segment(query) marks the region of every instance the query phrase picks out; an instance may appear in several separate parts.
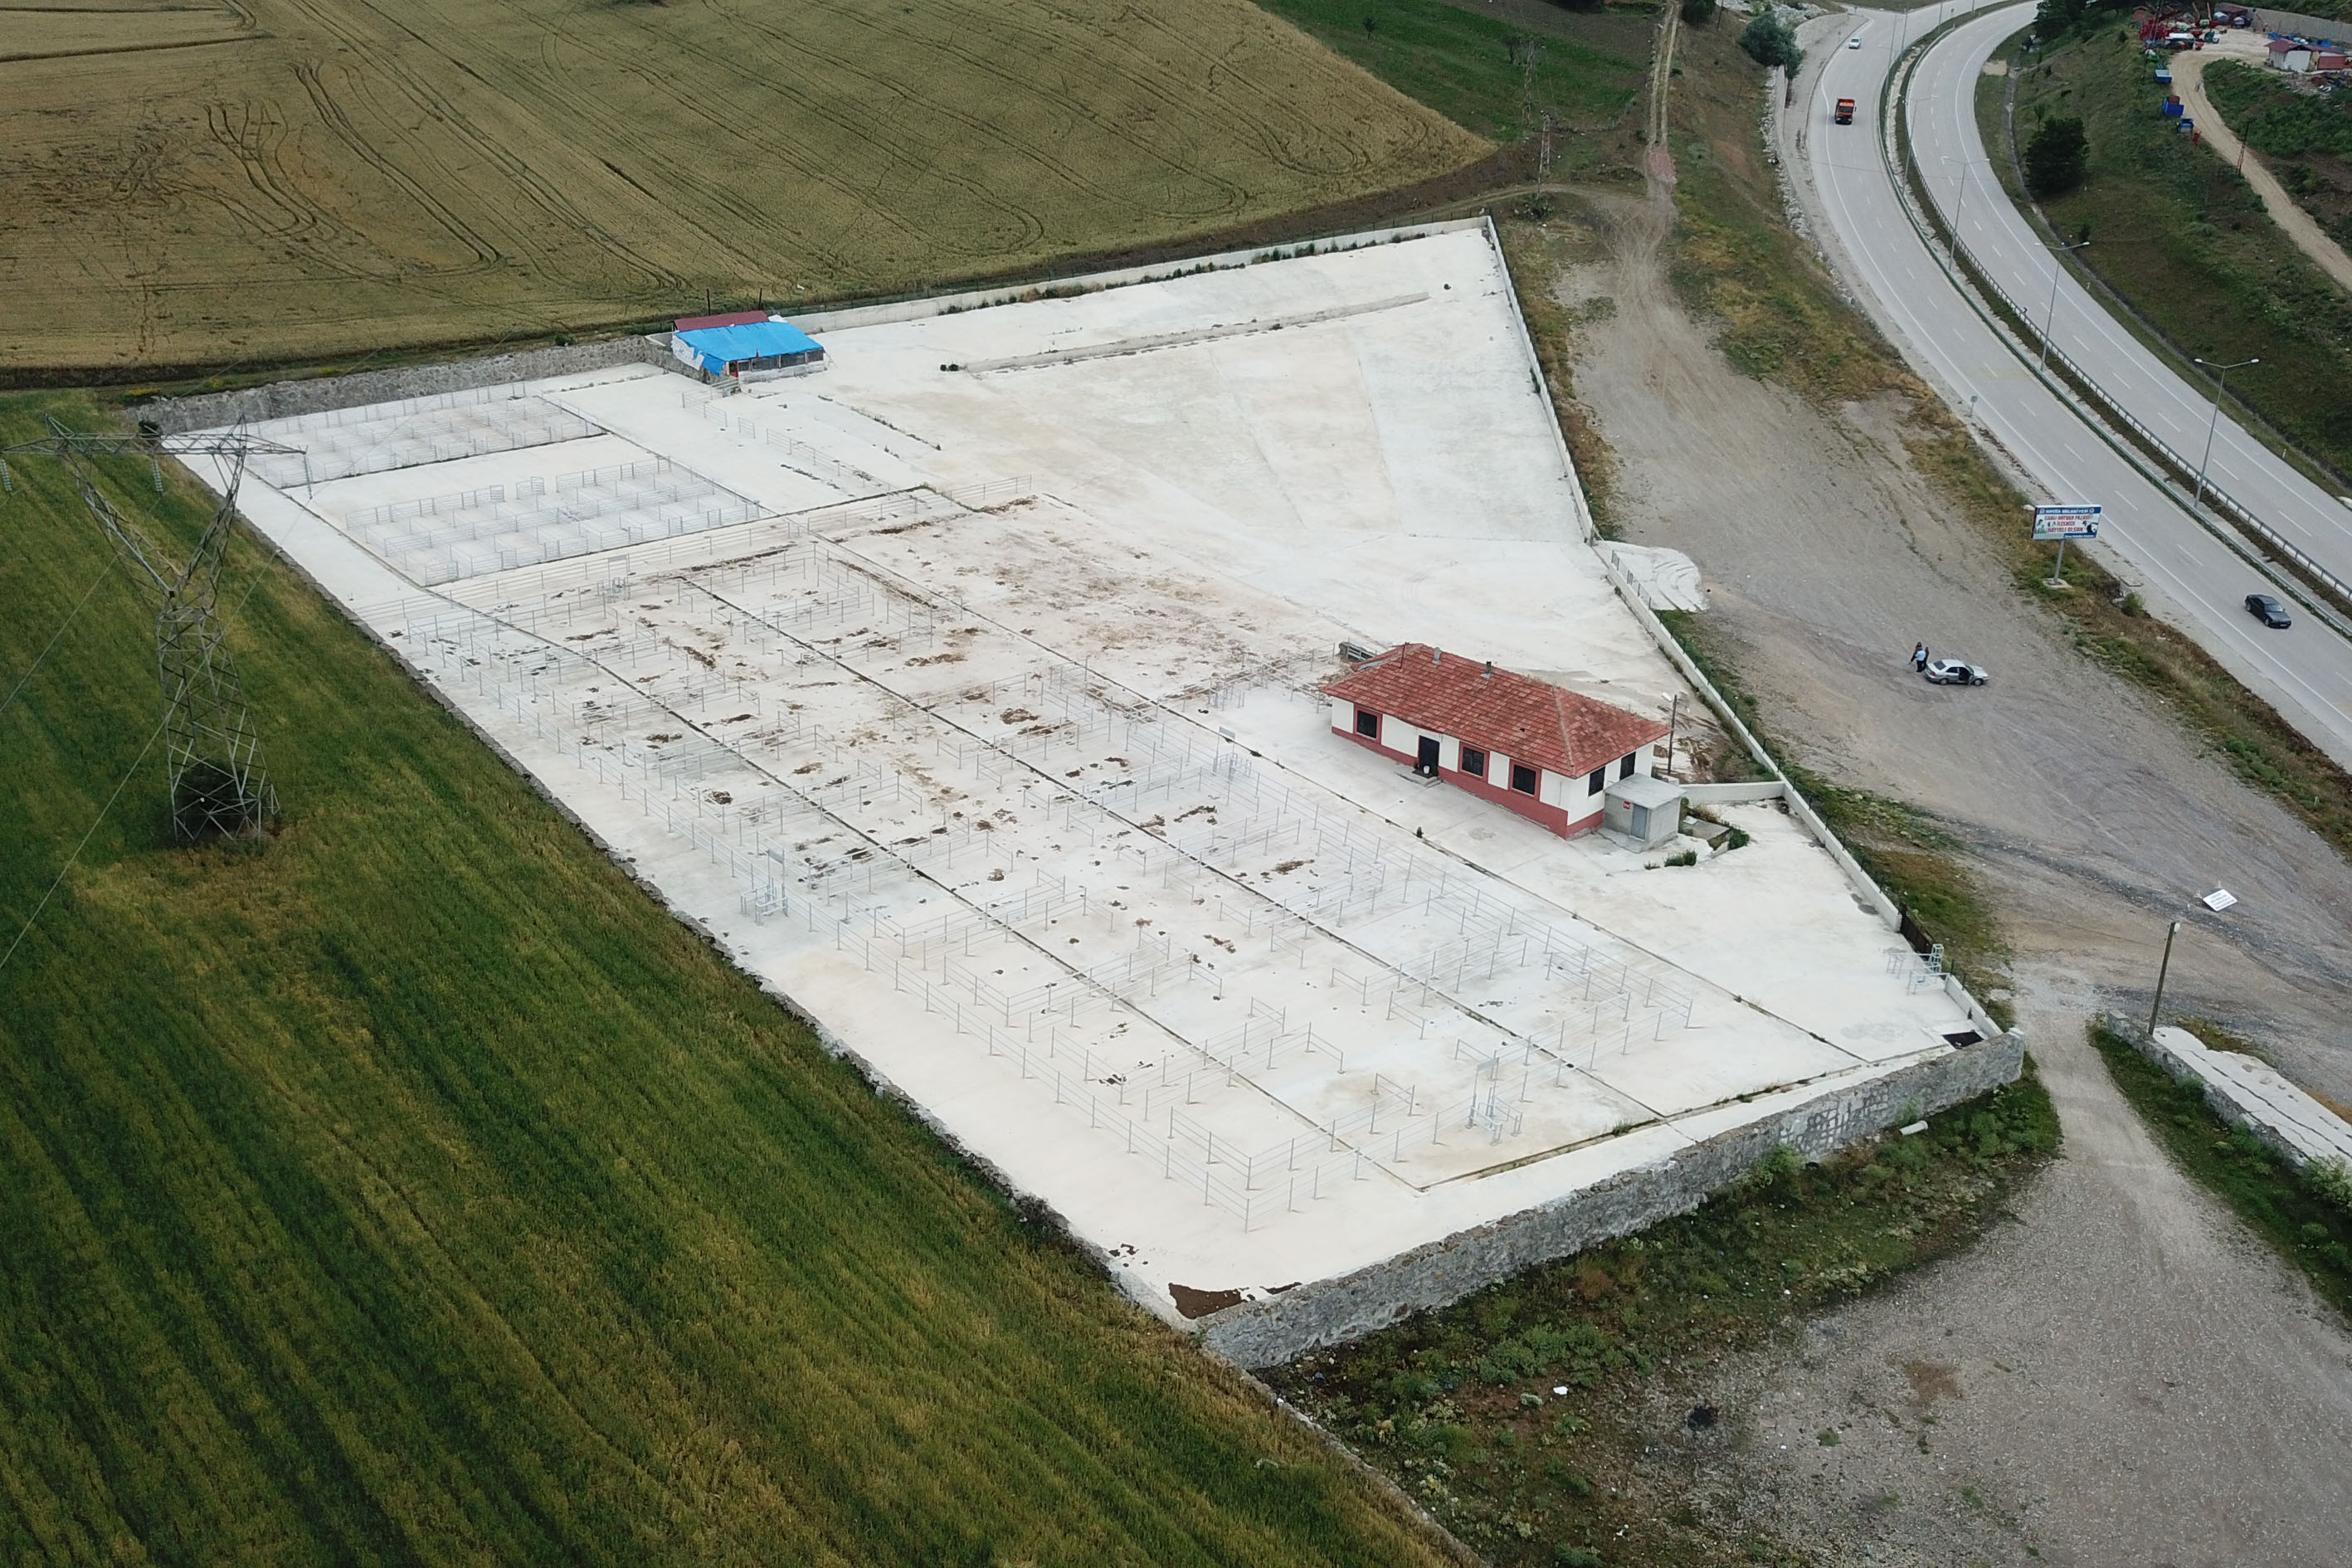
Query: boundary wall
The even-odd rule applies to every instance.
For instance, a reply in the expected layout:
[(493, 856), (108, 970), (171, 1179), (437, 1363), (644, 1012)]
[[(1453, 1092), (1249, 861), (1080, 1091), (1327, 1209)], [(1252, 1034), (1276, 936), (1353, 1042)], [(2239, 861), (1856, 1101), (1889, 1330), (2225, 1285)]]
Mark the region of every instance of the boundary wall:
[(1349, 1274), (1221, 1310), (1202, 1319), (1197, 1328), (1205, 1345), (1247, 1368), (1276, 1366), (1308, 1351), (1362, 1338), (1421, 1311), (1446, 1306), (1501, 1279), (1691, 1211), (1745, 1175), (1782, 1145), (1817, 1160), (1887, 1128), (1955, 1105), (2014, 1079), (2022, 1069), (2023, 1037), (2013, 1031), (1884, 1077), (1825, 1093), (1786, 1112), (1727, 1131), (1644, 1167), (1625, 1172), (1547, 1204), (1457, 1234)]
[[(670, 353), (667, 332), (548, 347), (440, 363), (274, 383), (253, 388), (155, 400), (136, 409), (136, 416), (168, 435), (563, 375), (641, 363), (711, 384), (719, 379), (683, 364)], [(881, 304), (808, 312), (788, 318), (804, 331), (819, 333), (1169, 279), (1201, 271), (1237, 268), (1264, 261), (1324, 254), (1486, 226), (1493, 242), (1491, 225), (1482, 216), (1358, 232), (1253, 250), (1227, 251), (1032, 284), (969, 290)]]
[(133, 407), (132, 417), (155, 425), (163, 435), (173, 435), (435, 395), (561, 376), (630, 363), (644, 363), (701, 378), (672, 357), (664, 334), (541, 348), (423, 365), (404, 366), (290, 381), (226, 392), (158, 400)]
[(2189, 1030), (2171, 1026), (2158, 1027), (2152, 1038), (2142, 1035), (2137, 1026), (2109, 1015), (2102, 1022), (2177, 1080), (2197, 1084), (2211, 1110), (2225, 1121), (2241, 1128), (2298, 1169), (2330, 1159), (2352, 1165), (2352, 1125), (2262, 1061), (2250, 1056), (2212, 1050)]

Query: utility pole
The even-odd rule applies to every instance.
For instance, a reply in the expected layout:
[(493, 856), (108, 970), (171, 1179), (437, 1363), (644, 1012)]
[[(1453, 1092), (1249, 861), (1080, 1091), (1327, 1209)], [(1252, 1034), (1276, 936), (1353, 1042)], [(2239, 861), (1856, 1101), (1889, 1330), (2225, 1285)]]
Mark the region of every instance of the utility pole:
[(2045, 247), (2053, 251), (2052, 281), (2049, 302), (2045, 314), (2045, 325), (2040, 360), (2040, 368), (2046, 371), (2051, 343), (2052, 329), (2054, 324), (2054, 305), (2061, 268), (2065, 254), (2087, 247), (2091, 242), (2087, 239), (2071, 245), (2049, 246), (2045, 241)]
[(2157, 1027), (2173, 942), (2180, 929), (2180, 922), (2176, 920), (2169, 923), (2147, 1029), (2151, 1038)]
[(2195, 496), (2192, 501), (2192, 511), (2200, 507), (2206, 483), (2207, 468), (2218, 424), (2219, 403), (2226, 384), (2226, 375), (2231, 370), (2261, 363), (2260, 358), (2218, 365), (2199, 358), (2192, 363), (2217, 372), (2208, 437), (2199, 468)]

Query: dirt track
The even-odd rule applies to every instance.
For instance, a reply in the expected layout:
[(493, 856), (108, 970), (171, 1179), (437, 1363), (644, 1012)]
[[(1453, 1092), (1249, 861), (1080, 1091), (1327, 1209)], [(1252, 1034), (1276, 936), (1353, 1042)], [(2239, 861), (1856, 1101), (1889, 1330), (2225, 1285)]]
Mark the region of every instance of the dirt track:
[[(1630, 540), (1686, 550), (1706, 572), (1714, 628), (1733, 649), (1768, 728), (1801, 763), (1934, 811), (1971, 847), (2016, 946), (2021, 1012), (2069, 1132), (2067, 1157), (2018, 1202), (2019, 1223), (1965, 1258), (1816, 1326), (1801, 1367), (1772, 1355), (1726, 1372), (1727, 1440), (1704, 1454), (1661, 1435), (1660, 1462), (1687, 1463), (1697, 1492), (1834, 1560), (1942, 1563), (2021, 1559), (2029, 1543), (2053, 1563), (2316, 1563), (2338, 1556), (2352, 1509), (2352, 1337), (2151, 1146), (2081, 1036), (2098, 1005), (2145, 1006), (2165, 920), (2217, 884), (2245, 900), (2226, 918), (2193, 918), (2173, 962), (2177, 1005), (2237, 1021), (2301, 1080), (2352, 1101), (2352, 1059), (2339, 1029), (2352, 968), (2342, 911), (2352, 908), (2352, 869), (2288, 816), (2203, 756), (2149, 696), (2082, 658), (1910, 468), (1889, 405), (1851, 406), (1832, 420), (1779, 388), (1737, 375), (1667, 291), (1657, 258), (1673, 211), (1662, 199), (1594, 197), (1610, 258), (1564, 278), (1563, 302), (1615, 301), (1582, 335), (1577, 389), (1621, 465), (1615, 507)], [(1994, 670), (1983, 689), (1930, 689), (1908, 671), (1907, 654), (1921, 640)], [(1812, 1434), (1853, 1421), (1833, 1448)]]

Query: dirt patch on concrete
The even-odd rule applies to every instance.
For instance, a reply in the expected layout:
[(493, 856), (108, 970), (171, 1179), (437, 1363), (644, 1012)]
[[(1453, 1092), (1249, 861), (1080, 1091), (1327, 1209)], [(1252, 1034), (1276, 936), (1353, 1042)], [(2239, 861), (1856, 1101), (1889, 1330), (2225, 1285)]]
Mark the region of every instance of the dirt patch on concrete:
[[(2352, 870), (2305, 827), (2228, 774), (2147, 693), (2079, 656), (2062, 624), (2015, 588), (1970, 521), (1916, 472), (1902, 440), (1907, 407), (1892, 397), (1824, 413), (1780, 387), (1738, 375), (1667, 289), (1658, 255), (1674, 216), (1665, 202), (1596, 196), (1580, 210), (1602, 237), (1602, 258), (1562, 273), (1557, 297), (1582, 318), (1577, 392), (1617, 459), (1616, 522), (1629, 541), (1685, 550), (1706, 573), (1710, 634), (1733, 657), (1768, 730), (1797, 763), (1932, 811), (1971, 851), (2015, 947), (2021, 1017), (2068, 1131), (2067, 1157), (2019, 1198), (2015, 1220), (1969, 1256), (1802, 1329), (1794, 1360), (1783, 1350), (1724, 1365), (1706, 1388), (1661, 1388), (1649, 1455), (1658, 1482), (1725, 1528), (1759, 1531), (1846, 1562), (2226, 1562), (2326, 1561), (2352, 1521), (2352, 1335), (2155, 1149), (2082, 1037), (2100, 1005), (2146, 1005), (2164, 924), (2219, 884), (2243, 900), (2228, 920), (2193, 917), (2175, 954), (2168, 996), (2261, 1038), (2290, 1074), (2340, 1099), (2352, 1093), (2352, 1062), (2336, 1025), (2352, 971), (2342, 911), (2352, 907)], [(1920, 641), (1992, 668), (1984, 689), (1930, 688), (1911, 673), (1907, 657)], [(1684, 1419), (1696, 1398), (1722, 1413), (1704, 1430)]]

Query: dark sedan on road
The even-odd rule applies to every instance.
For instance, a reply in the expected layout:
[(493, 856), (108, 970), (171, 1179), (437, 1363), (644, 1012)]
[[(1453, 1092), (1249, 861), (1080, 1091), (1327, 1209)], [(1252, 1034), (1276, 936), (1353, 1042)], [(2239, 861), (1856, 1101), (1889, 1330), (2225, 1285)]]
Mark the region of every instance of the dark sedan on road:
[(2292, 617), (2278, 598), (2273, 595), (2262, 593), (2253, 593), (2247, 595), (2244, 602), (2247, 610), (2267, 627), (2274, 629), (2284, 629), (2292, 626)]

